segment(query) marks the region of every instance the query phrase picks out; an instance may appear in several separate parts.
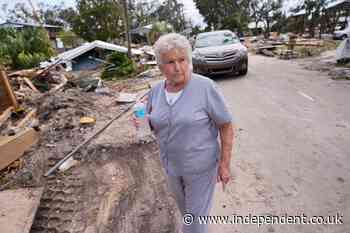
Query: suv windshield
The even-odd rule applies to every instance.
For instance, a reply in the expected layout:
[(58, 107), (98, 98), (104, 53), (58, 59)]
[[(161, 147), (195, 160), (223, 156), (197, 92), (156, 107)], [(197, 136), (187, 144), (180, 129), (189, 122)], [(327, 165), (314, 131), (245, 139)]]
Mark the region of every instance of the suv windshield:
[(218, 32), (217, 34), (213, 34), (203, 35), (198, 38), (197, 39), (195, 45), (196, 48), (200, 48), (212, 46), (216, 46), (232, 44), (240, 42), (239, 41), (239, 40), (236, 36), (229, 33), (219, 34)]

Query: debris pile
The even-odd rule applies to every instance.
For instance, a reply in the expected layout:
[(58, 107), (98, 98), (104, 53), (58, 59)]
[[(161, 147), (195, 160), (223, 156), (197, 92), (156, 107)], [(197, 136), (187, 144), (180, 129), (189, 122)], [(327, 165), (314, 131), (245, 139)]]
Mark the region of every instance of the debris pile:
[(298, 62), (303, 68), (310, 70), (314, 70), (324, 72), (334, 80), (350, 80), (350, 64), (348, 63), (341, 63), (337, 62), (336, 56), (336, 52), (335, 50), (332, 50), (324, 52), (319, 56), (317, 57), (307, 58), (303, 59)]
[[(97, 138), (80, 149), (51, 176), (45, 178), (44, 174), (68, 154), (75, 150), (81, 143), (93, 135), (114, 118), (131, 107), (136, 96), (146, 92), (154, 80), (160, 79), (160, 72), (155, 69), (148, 70), (135, 78), (116, 82), (100, 80), (101, 71), (92, 71), (68, 72), (53, 66), (48, 69), (28, 70), (13, 72), (7, 79), (12, 92), (14, 101), (9, 97), (8, 105), (1, 110), (0, 164), (4, 165), (0, 170), (0, 190), (10, 190), (19, 188), (42, 187), (43, 191), (38, 208), (33, 208), (35, 218), (31, 224), (30, 233), (49, 232), (109, 232), (109, 229), (115, 229), (119, 232), (140, 232), (145, 230), (151, 232), (178, 232), (176, 221), (179, 217), (173, 197), (168, 192), (166, 183), (158, 157), (158, 148), (154, 140), (141, 146), (135, 143), (135, 129), (131, 124), (127, 113), (124, 118), (115, 122)], [(12, 160), (3, 163), (4, 154)]]
[(323, 52), (329, 50), (335, 49), (338, 43), (332, 40), (320, 39), (309, 39), (303, 38), (291, 33), (287, 34), (289, 35), (284, 34), (284, 35), (277, 36), (277, 34), (269, 37), (269, 39), (265, 39), (262, 37), (257, 37), (251, 38), (250, 42), (248, 45), (249, 49), (254, 53), (263, 55), (269, 57), (276, 57), (282, 59), (290, 59), (310, 57), (319, 55)]

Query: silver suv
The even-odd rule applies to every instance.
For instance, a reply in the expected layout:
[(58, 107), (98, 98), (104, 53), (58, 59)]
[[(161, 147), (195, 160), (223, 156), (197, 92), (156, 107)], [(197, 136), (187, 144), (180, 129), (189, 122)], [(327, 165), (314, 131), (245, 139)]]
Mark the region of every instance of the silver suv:
[(247, 48), (241, 44), (239, 38), (232, 32), (228, 30), (223, 30), (221, 31), (217, 31), (202, 33), (198, 34), (194, 45), (193, 56), (192, 54), (194, 72), (197, 73), (210, 76), (210, 75), (225, 74), (235, 74), (246, 75), (248, 70), (248, 55)]

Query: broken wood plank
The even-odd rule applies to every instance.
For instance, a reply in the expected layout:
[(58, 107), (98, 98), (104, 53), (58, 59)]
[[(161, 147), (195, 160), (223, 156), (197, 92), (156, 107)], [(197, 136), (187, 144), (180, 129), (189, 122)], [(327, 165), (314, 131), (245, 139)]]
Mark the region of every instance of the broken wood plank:
[(23, 79), (30, 88), (34, 91), (38, 93), (40, 93), (40, 92), (33, 84), (28, 78), (24, 77)]
[(53, 88), (49, 91), (51, 94), (59, 90), (66, 85), (68, 81), (64, 74), (61, 74), (62, 79), (63, 81), (58, 85)]
[(11, 163), (21, 157), (26, 150), (27, 150), (38, 141), (39, 137), (39, 133), (32, 128), (27, 128), (21, 132), (16, 135), (12, 136), (8, 136), (0, 137), (0, 170), (6, 167)]
[(14, 72), (11, 73), (7, 76), (11, 78), (12, 77), (27, 77), (31, 78), (32, 77), (38, 73), (42, 71), (41, 70), (33, 69), (24, 69), (26, 70), (21, 70)]
[(36, 116), (37, 111), (36, 109), (32, 109), (26, 116), (15, 125), (16, 128), (22, 128), (28, 126), (28, 125), (32, 119)]
[(12, 89), (7, 77), (7, 76), (4, 70), (0, 69), (0, 113), (8, 108), (8, 107), (13, 106), (15, 109), (18, 108), (18, 104), (15, 96)]
[(33, 223), (35, 215), (39, 206), (41, 197), (43, 193), (44, 188), (31, 188), (29, 189), (23, 189), (7, 190), (0, 192), (0, 201), (1, 205), (0, 212), (0, 220), (1, 232), (12, 233), (29, 233)]
[(23, 93), (18, 91), (14, 91), (14, 94), (18, 97), (24, 97), (27, 96)]
[(12, 106), (8, 108), (0, 115), (0, 127), (4, 124), (11, 115), (12, 111), (13, 111), (13, 107)]

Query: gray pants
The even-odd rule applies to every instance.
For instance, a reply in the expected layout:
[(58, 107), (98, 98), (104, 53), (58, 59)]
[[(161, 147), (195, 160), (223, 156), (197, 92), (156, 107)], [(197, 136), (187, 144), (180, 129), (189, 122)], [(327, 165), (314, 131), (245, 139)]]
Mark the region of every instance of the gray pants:
[(183, 233), (208, 233), (208, 225), (204, 224), (199, 224), (197, 220), (197, 216), (208, 216), (211, 208), (213, 196), (214, 191), (216, 182), (217, 174), (217, 166), (215, 168), (200, 174), (183, 176), (168, 176), (168, 182), (170, 189), (173, 193), (175, 197), (178, 206), (181, 212), (182, 216), (187, 213), (194, 214), (195, 220), (191, 225), (187, 225), (183, 224)]

